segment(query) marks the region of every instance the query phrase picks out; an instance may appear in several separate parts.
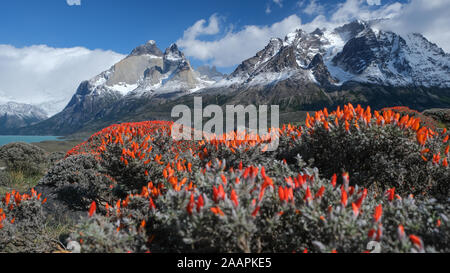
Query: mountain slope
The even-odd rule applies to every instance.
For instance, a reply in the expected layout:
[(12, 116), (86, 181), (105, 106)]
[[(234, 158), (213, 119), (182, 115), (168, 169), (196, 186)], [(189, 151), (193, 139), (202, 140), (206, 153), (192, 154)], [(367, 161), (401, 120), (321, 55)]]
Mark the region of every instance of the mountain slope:
[(109, 113), (123, 112), (128, 113), (132, 111), (131, 107), (136, 107), (133, 102), (143, 102), (157, 95), (176, 94), (181, 95), (197, 91), (215, 82), (206, 77), (200, 77), (200, 74), (193, 70), (189, 62), (174, 43), (163, 52), (157, 47), (155, 41), (150, 41), (145, 44), (137, 47), (127, 57), (116, 64), (108, 70), (89, 80), (81, 83), (76, 92), (64, 110), (47, 120), (35, 126), (19, 131), (24, 134), (36, 134), (40, 132), (64, 134), (69, 134), (81, 129), (87, 123), (93, 120), (103, 119)]
[(312, 82), (322, 86), (332, 85), (339, 86), (346, 82), (353, 81), (388, 86), (399, 86), (450, 88), (450, 56), (437, 46), (419, 34), (410, 34), (404, 37), (389, 31), (383, 31), (376, 28), (376, 24), (360, 21), (356, 21), (333, 30), (317, 29), (309, 34), (301, 29), (287, 35), (283, 42), (279, 39), (272, 39), (267, 47), (251, 58), (243, 62), (227, 79), (220, 82), (214, 86), (243, 86), (268, 85), (291, 78), (304, 82)]
[(40, 108), (32, 105), (12, 102), (8, 102), (4, 104), (0, 104), (0, 132), (7, 133), (15, 129), (32, 125), (44, 120), (47, 119), (47, 113)]
[(226, 78), (206, 69), (194, 70), (182, 52), (173, 44), (162, 53), (152, 41), (135, 49), (128, 57), (95, 78), (81, 84), (71, 101), (64, 111), (48, 120), (30, 127), (27, 132), (32, 133), (43, 131), (61, 134), (69, 134), (79, 130), (96, 129), (117, 122), (150, 119), (169, 119), (171, 106), (182, 103), (191, 105), (193, 96), (202, 96), (205, 104), (278, 104), (283, 112), (318, 109), (325, 106), (331, 107), (348, 102), (370, 105), (377, 108), (396, 105), (404, 105), (420, 110), (432, 107), (449, 107), (450, 97), (450, 55), (418, 33), (404, 36), (378, 29), (375, 22), (355, 21), (332, 30), (318, 29), (310, 33), (300, 30), (288, 34), (283, 40), (278, 38), (271, 39), (266, 47), (251, 58), (245, 60)]

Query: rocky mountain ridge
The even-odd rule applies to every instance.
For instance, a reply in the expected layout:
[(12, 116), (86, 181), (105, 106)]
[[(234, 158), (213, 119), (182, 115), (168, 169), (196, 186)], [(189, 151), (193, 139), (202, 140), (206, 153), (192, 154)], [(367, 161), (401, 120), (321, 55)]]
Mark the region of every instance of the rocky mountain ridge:
[(66, 108), (60, 113), (46, 121), (31, 127), (29, 133), (42, 131), (63, 134), (67, 134), (88, 128), (97, 128), (111, 123), (136, 120), (170, 118), (170, 105), (188, 101), (193, 95), (205, 97), (206, 101), (217, 104), (279, 104), (283, 112), (309, 110), (350, 102), (379, 107), (403, 105), (421, 110), (432, 107), (450, 107), (450, 55), (419, 34), (410, 34), (404, 37), (392, 32), (380, 30), (375, 22), (355, 21), (332, 30), (318, 29), (310, 33), (300, 29), (289, 34), (284, 39), (272, 38), (266, 47), (239, 65), (234, 72), (226, 77), (208, 69), (194, 70), (182, 52), (173, 44), (162, 53), (153, 40), (133, 50), (130, 55), (100, 75), (82, 83)]
[(33, 105), (13, 102), (8, 102), (6, 103), (0, 103), (0, 132), (6, 132), (14, 128), (19, 128), (29, 126), (35, 124), (48, 118), (47, 112), (38, 107)]

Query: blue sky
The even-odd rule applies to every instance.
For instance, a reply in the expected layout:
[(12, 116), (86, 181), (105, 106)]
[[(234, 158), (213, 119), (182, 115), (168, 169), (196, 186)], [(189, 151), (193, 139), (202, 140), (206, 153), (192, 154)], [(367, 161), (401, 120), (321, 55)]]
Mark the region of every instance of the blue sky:
[(162, 51), (175, 41), (195, 67), (203, 64), (214, 65), (222, 72), (229, 73), (240, 63), (265, 47), (272, 37), (282, 37), (298, 28), (311, 31), (318, 27), (331, 29), (355, 19), (391, 18), (386, 28), (400, 34), (418, 32), (450, 53), (450, 15), (449, 0), (240, 0), (167, 0), (163, 1), (143, 0), (15, 0), (0, 2), (0, 102), (13, 101), (37, 104), (54, 98), (62, 105), (70, 99), (80, 82), (92, 78), (126, 56), (132, 49), (148, 40), (155, 40)]
[[(53, 47), (68, 47), (81, 46), (91, 49), (104, 49), (126, 54), (133, 48), (149, 39), (156, 40), (159, 46), (163, 49), (183, 36), (183, 32), (197, 21), (215, 14), (219, 15), (226, 28), (239, 29), (246, 25), (269, 25), (278, 22), (291, 15), (296, 14), (301, 18), (303, 22), (307, 22), (314, 18), (316, 14), (309, 15), (303, 12), (298, 0), (284, 0), (280, 1), (266, 0), (235, 0), (219, 1), (211, 0), (171, 1), (117, 0), (81, 0), (81, 5), (68, 5), (65, 0), (48, 0), (42, 1), (32, 0), (1, 1), (0, 17), (0, 44), (8, 44), (18, 47), (43, 44)], [(324, 11), (329, 14), (337, 8), (337, 4), (345, 1), (332, 0), (334, 1), (318, 1), (318, 4), (325, 5)], [(389, 2), (385, 0), (384, 4)]]
[(82, 46), (92, 49), (98, 48), (105, 49), (110, 49), (123, 54), (127, 53), (136, 46), (150, 39), (156, 40), (163, 49), (181, 37), (186, 28), (203, 18), (208, 18), (214, 13), (222, 15), (228, 24), (233, 24), (237, 28), (247, 25), (262, 25), (271, 24), (295, 13), (297, 1), (283, 1), (282, 9), (275, 3), (269, 1), (272, 11), (269, 15), (265, 13), (266, 7), (261, 0), (236, 0), (220, 1), (208, 0), (174, 1), (114, 0), (82, 0), (80, 5), (69, 6), (65, 0), (49, 0), (43, 1), (16, 0), (12, 1), (2, 1), (0, 5), (0, 40), (0, 44), (11, 44), (17, 47), (39, 44), (44, 44), (56, 47), (65, 47)]

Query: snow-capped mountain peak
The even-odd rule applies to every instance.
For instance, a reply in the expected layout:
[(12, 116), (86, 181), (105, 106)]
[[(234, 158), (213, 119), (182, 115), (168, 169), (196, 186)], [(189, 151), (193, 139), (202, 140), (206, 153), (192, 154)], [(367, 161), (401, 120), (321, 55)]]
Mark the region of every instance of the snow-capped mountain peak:
[(194, 71), (189, 62), (185, 57), (176, 44), (170, 45), (163, 53), (157, 46), (155, 41), (151, 40), (145, 44), (136, 47), (127, 57), (116, 64), (108, 70), (95, 77), (79, 88), (76, 95), (99, 95), (107, 93), (112, 93), (116, 96), (134, 96), (172, 92), (191, 92), (205, 87), (214, 83), (214, 80), (202, 78)]
[(351, 81), (391, 86), (416, 86), (450, 88), (450, 56), (436, 45), (430, 42), (420, 34), (411, 34), (403, 36), (376, 28), (377, 21), (369, 22), (357, 20), (331, 30), (323, 29), (317, 29), (310, 33), (300, 29), (288, 34), (280, 44), (281, 39), (272, 39), (267, 46), (253, 57), (242, 62), (226, 81), (222, 81), (217, 84), (222, 86), (251, 85), (266, 85), (285, 80), (289, 78), (294, 79), (298, 82), (311, 82), (321, 85), (332, 85), (339, 86), (346, 82)]
[(18, 128), (28, 126), (47, 119), (47, 113), (39, 107), (33, 105), (13, 102), (0, 103), (0, 130), (7, 130), (13, 128)]
[(72, 99), (65, 109), (37, 128), (54, 128), (58, 134), (72, 132), (80, 129), (87, 124), (96, 123), (101, 124), (103, 120), (121, 120), (122, 116), (132, 119), (136, 117), (154, 115), (147, 107), (153, 108), (167, 101), (196, 92), (200, 94), (219, 94), (232, 103), (279, 103), (295, 111), (315, 108), (320, 105), (332, 106), (343, 102), (370, 103), (375, 107), (383, 107), (394, 104), (412, 106), (419, 109), (426, 107), (444, 106), (450, 95), (450, 56), (437, 46), (419, 34), (400, 35), (377, 27), (377, 22), (355, 21), (334, 29), (320, 28), (310, 32), (299, 29), (281, 38), (269, 39), (267, 46), (250, 58), (242, 62), (229, 76), (225, 77), (209, 68), (200, 68), (196, 72), (175, 43), (162, 52), (153, 40), (134, 49), (131, 54), (106, 71), (88, 81), (81, 83)]
[(155, 41), (153, 40), (149, 40), (146, 44), (142, 45), (139, 46), (134, 49), (133, 50), (130, 54), (130, 56), (148, 55), (152, 55), (156, 57), (162, 57), (163, 53), (162, 52), (157, 46)]

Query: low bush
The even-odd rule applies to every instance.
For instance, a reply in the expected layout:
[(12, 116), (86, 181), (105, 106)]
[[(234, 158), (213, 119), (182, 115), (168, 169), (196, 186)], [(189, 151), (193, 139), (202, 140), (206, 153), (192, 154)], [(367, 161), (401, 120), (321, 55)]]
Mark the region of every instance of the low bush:
[[(343, 186), (337, 185), (334, 179), (321, 179), (316, 169), (304, 169), (299, 173), (290, 169), (285, 163), (274, 161), (270, 172), (276, 176), (270, 177), (264, 167), (252, 166), (235, 170), (227, 170), (222, 162), (218, 161), (194, 176), (193, 184), (184, 186), (180, 189), (169, 184), (164, 192), (154, 192), (154, 185), (150, 184), (138, 195), (132, 195), (107, 207), (103, 216), (94, 216), (93, 220), (88, 220), (71, 236), (81, 243), (82, 251), (100, 251), (111, 248), (112, 242), (104, 239), (115, 229), (118, 244), (128, 243), (118, 249), (130, 251), (144, 252), (149, 249), (153, 252), (316, 252), (366, 252), (368, 243), (373, 241), (380, 242), (382, 252), (448, 252), (449, 240), (448, 205), (441, 205), (433, 201), (419, 201), (410, 197), (402, 198), (392, 189), (385, 194), (376, 196), (369, 190), (350, 185), (345, 174)], [(128, 242), (130, 234), (134, 234), (134, 240)], [(89, 212), (94, 215), (95, 208)]]
[(272, 152), (265, 152), (266, 143), (262, 140), (230, 140), (176, 141), (171, 138), (171, 122), (145, 122), (120, 124), (106, 128), (75, 148), (45, 176), (41, 184), (57, 190), (69, 189), (70, 194), (63, 198), (88, 211), (69, 238), (80, 243), (82, 252), (316, 252), (366, 252), (368, 242), (375, 241), (380, 243), (382, 252), (449, 252), (449, 204), (448, 134), (446, 130), (438, 131), (422, 126), (420, 119), (388, 110), (380, 112), (348, 105), (329, 114), (326, 109), (308, 117), (304, 127), (287, 125), (280, 129), (280, 148)]
[(321, 173), (327, 177), (345, 171), (349, 172), (355, 181), (360, 181), (360, 186), (380, 188), (381, 191), (394, 187), (402, 194), (408, 194), (412, 193), (418, 196), (426, 196), (433, 195), (438, 198), (447, 199), (450, 177), (448, 165), (449, 156), (448, 135), (447, 131), (436, 132), (429, 128), (420, 126), (420, 119), (400, 114), (390, 110), (383, 112), (371, 112), (370, 108), (364, 109), (359, 106), (355, 108), (350, 104), (329, 114), (326, 110), (317, 112), (314, 117), (308, 117), (300, 140), (296, 141), (283, 155), (290, 161), (299, 153), (307, 161), (312, 161), (314, 166), (320, 169)]
[(38, 147), (30, 144), (24, 143), (11, 143), (0, 147), (0, 161), (3, 161), (6, 165), (7, 169), (11, 171), (18, 171), (23, 173), (28, 176), (42, 175), (45, 171), (48, 164), (48, 159), (45, 151)]
[(100, 204), (111, 202), (115, 199), (113, 190), (116, 183), (113, 179), (102, 171), (102, 168), (95, 156), (87, 154), (76, 155), (71, 156), (59, 162), (49, 170), (39, 183), (39, 187), (44, 187), (56, 194), (58, 199), (66, 204), (71, 208), (75, 210), (86, 210), (91, 202), (95, 201)]
[(7, 193), (1, 198), (0, 205), (0, 252), (21, 253), (29, 253), (50, 252), (56, 247), (48, 235), (45, 228), (45, 218), (43, 214), (42, 205), (45, 200), (33, 190), (31, 195), (25, 194), (20, 194), (14, 191)]

